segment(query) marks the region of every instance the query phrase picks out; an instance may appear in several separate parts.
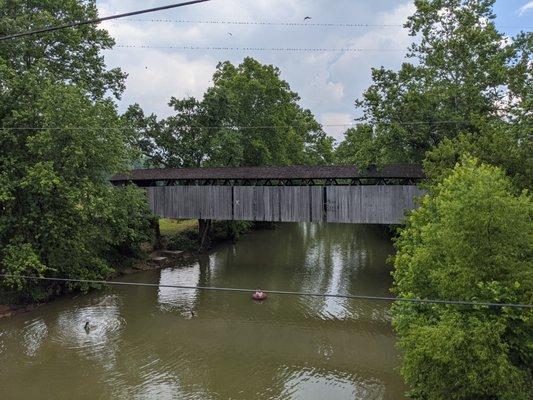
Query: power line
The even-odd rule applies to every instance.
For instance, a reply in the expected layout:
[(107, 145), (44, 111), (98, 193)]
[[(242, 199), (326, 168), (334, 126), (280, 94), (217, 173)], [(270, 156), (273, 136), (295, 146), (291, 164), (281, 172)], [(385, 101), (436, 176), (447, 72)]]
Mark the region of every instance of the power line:
[(104, 21), (122, 18), (131, 16), (159, 11), (181, 7), (195, 4), (209, 1), (211, 0), (193, 0), (190, 1), (142, 10), (119, 14), (88, 20), (69, 23), (36, 30), (8, 35), (0, 37), (0, 41), (3, 41), (26, 36), (42, 33), (50, 32), (62, 29), (85, 25), (92, 24), (97, 24)]
[[(405, 298), (397, 297), (377, 296), (361, 295), (307, 292), (285, 291), (279, 290), (262, 290), (265, 292), (271, 294), (312, 297), (340, 298), (356, 300), (382, 301), (385, 302), (400, 302), (432, 304), (461, 305), (487, 307), (498, 307), (521, 308), (529, 309), (533, 308), (533, 304), (509, 303), (502, 303), (475, 301), (451, 300), (429, 299)], [(240, 288), (217, 287), (182, 285), (176, 285), (134, 282), (129, 282), (98, 280), (63, 278), (52, 278), (20, 275), (0, 274), (1, 278), (13, 278), (33, 280), (80, 283), (110, 285), (149, 287), (182, 289), (187, 290), (201, 290), (206, 291), (229, 292), (252, 293), (258, 289)]]
[(351, 53), (371, 51), (382, 52), (406, 52), (408, 49), (381, 49), (377, 48), (373, 49), (369, 48), (309, 48), (296, 47), (294, 48), (278, 47), (243, 47), (221, 46), (184, 46), (162, 45), (128, 44), (119, 44), (114, 46), (114, 48), (131, 49), (131, 48), (146, 49), (163, 49), (186, 50), (218, 51), (250, 51), (273, 52), (296, 52), (300, 53), (305, 52), (309, 53), (332, 52), (347, 52)]
[[(377, 122), (372, 124), (366, 123), (331, 124), (318, 124), (322, 127), (355, 127), (369, 125), (367, 126), (390, 125), (452, 125), (454, 124), (469, 125), (474, 123), (470, 121), (443, 120), (439, 121), (417, 121), (395, 122)], [(265, 125), (247, 126), (225, 125), (212, 126), (194, 125), (180, 125), (183, 127), (201, 129), (263, 129), (286, 128), (301, 128), (293, 125)], [(109, 130), (113, 129), (124, 130), (131, 130), (136, 128), (123, 127), (121, 128), (104, 128), (82, 127), (17, 127), (10, 127), (2, 126), (0, 130)]]
[(169, 19), (128, 19), (129, 21), (136, 22), (158, 22), (171, 23), (194, 24), (225, 25), (240, 25), (247, 26), (245, 25), (260, 26), (284, 26), (307, 27), (337, 27), (350, 28), (373, 27), (402, 27), (402, 24), (373, 24), (351, 23), (308, 23), (284, 21), (279, 22), (265, 21), (242, 21), (220, 20), (191, 20)]
[[(159, 22), (168, 23), (191, 24), (224, 25), (236, 25), (245, 26), (249, 25), (254, 26), (282, 26), (295, 27), (312, 28), (316, 27), (347, 28), (363, 28), (386, 27), (403, 27), (403, 24), (379, 24), (357, 23), (313, 23), (286, 21), (258, 21), (214, 20), (194, 20), (172, 19), (163, 18), (161, 19), (146, 19), (132, 18), (127, 21), (136, 22)], [(520, 26), (498, 25), (496, 26), (500, 28), (523, 29), (532, 29), (533, 27), (529, 26)]]

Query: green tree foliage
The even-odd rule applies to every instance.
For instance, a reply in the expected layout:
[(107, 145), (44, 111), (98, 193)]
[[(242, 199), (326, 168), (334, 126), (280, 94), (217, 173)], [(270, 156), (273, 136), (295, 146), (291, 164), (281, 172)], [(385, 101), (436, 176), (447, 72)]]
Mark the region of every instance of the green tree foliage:
[[(531, 124), (532, 34), (521, 33), (514, 39), (505, 38), (494, 26), (493, 0), (416, 0), (416, 12), (408, 19), (406, 26), (415, 40), (408, 55), (413, 61), (404, 63), (398, 72), (382, 68), (372, 69), (373, 83), (355, 104), (363, 111), (362, 122), (374, 126), (374, 134), (358, 137), (355, 143), (353, 133), (349, 131), (338, 155), (341, 159), (347, 156), (361, 166), (370, 163), (382, 164), (393, 162), (421, 163), (428, 152), (443, 143), (444, 148), (433, 153), (429, 161), (440, 165), (427, 169), (450, 169), (461, 156), (461, 147), (467, 143), (472, 147), (478, 148), (494, 140), (503, 145), (474, 152), (481, 159), (491, 162), (498, 158), (501, 165), (509, 172), (516, 170), (516, 161), (526, 159)], [(452, 158), (440, 158), (440, 152), (450, 156), (452, 146), (456, 155)], [(369, 159), (367, 149), (373, 149), (373, 159)], [(497, 156), (484, 158), (493, 151), (498, 151)], [(510, 149), (513, 154), (510, 159), (506, 153)]]
[[(422, 199), (421, 207), (410, 215), (406, 227), (396, 241), (397, 253), (394, 259), (395, 292), (403, 297), (474, 300), (492, 302), (533, 303), (532, 200), (527, 192), (515, 195), (510, 181), (500, 169), (467, 158)], [(393, 308), (394, 324), (404, 356), (402, 374), (412, 389), (411, 396), (417, 399), (446, 400), (473, 399), (480, 400), (529, 399), (532, 382), (533, 350), (530, 343), (533, 333), (533, 313), (529, 310), (502, 308), (407, 304), (397, 303)]]
[(359, 165), (366, 166), (374, 163), (376, 157), (375, 152), (380, 151), (373, 140), (373, 129), (371, 125), (361, 124), (347, 130), (344, 135), (344, 140), (340, 142), (335, 151), (335, 157), (338, 164), (353, 165)]
[[(119, 69), (107, 70), (101, 50), (109, 49), (114, 45), (114, 41), (105, 30), (97, 29), (97, 25), (92, 24), (21, 38), (15, 40), (5, 41), (0, 44), (0, 56), (13, 72), (20, 74), (34, 74), (54, 82), (73, 83), (86, 89), (87, 93), (94, 97), (101, 97), (109, 90), (117, 97), (123, 92), (125, 74)], [(97, 18), (97, 9), (95, 0), (0, 0), (0, 36), (27, 31), (73, 21)]]
[[(117, 253), (135, 252), (137, 242), (148, 238), (147, 207), (142, 194), (133, 188), (113, 189), (108, 182), (111, 173), (125, 169), (130, 163), (131, 152), (113, 101), (104, 97), (105, 92), (119, 95), (123, 87), (123, 74), (118, 70), (107, 70), (98, 51), (114, 44), (106, 32), (90, 25), (27, 38), (1, 42), (0, 48), (0, 191), (0, 268), (3, 272), (16, 275), (38, 275), (83, 278), (101, 278), (113, 271), (109, 261)], [(10, 0), (0, 2), (0, 35), (71, 21), (98, 17), (94, 1), (55, 0), (35, 1)], [(9, 287), (18, 289), (25, 300), (40, 300), (51, 295), (62, 287), (14, 278), (4, 281)]]
[(240, 166), (318, 164), (330, 163), (333, 155), (331, 138), (327, 137), (309, 110), (303, 109), (298, 105), (299, 96), (291, 90), (288, 83), (280, 78), (280, 71), (272, 65), (263, 65), (251, 58), (246, 58), (238, 67), (228, 62), (220, 63), (213, 77), (213, 86), (208, 89), (201, 101), (193, 98), (178, 99), (173, 97), (169, 104), (177, 113), (155, 125), (152, 116), (146, 117), (138, 105), (133, 105), (123, 117), (134, 128), (137, 140), (144, 153), (150, 155), (152, 163), (170, 166)]
[(462, 133), (453, 139), (446, 138), (438, 146), (427, 153), (423, 163), (425, 172), (430, 178), (432, 182), (439, 182), (450, 173), (454, 166), (464, 155), (469, 154), (487, 163), (501, 167), (512, 180), (515, 187), (519, 191), (524, 188), (532, 189), (533, 185), (533, 144), (532, 138), (527, 133), (533, 127), (532, 123), (520, 122), (510, 124), (502, 121), (492, 121), (478, 124), (481, 133), (477, 134)]

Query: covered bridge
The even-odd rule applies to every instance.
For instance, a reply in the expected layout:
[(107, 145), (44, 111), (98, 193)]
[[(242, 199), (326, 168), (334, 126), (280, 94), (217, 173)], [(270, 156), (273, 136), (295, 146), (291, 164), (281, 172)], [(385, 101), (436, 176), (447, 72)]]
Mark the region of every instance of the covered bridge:
[(112, 177), (111, 182), (116, 185), (132, 183), (146, 188), (151, 210), (163, 218), (189, 218), (223, 220), (239, 220), (297, 222), (301, 221), (388, 224), (400, 223), (406, 211), (415, 207), (415, 198), (423, 193), (417, 185), (425, 176), (420, 165), (394, 164), (360, 170), (354, 166), (286, 166), (193, 168), (139, 169)]

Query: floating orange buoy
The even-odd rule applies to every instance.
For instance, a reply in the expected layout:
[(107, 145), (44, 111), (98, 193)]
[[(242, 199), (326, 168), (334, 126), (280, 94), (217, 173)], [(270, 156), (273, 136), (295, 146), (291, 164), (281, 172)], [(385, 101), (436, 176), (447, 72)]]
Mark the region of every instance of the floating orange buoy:
[(258, 301), (262, 301), (267, 299), (267, 294), (264, 292), (260, 290), (257, 291), (252, 294), (252, 299)]

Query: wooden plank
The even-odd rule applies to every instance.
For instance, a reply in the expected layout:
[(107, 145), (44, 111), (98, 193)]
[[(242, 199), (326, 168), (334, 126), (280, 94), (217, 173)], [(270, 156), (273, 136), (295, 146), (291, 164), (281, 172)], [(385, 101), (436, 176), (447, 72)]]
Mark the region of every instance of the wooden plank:
[(309, 186), (310, 196), (310, 221), (315, 222), (321, 222), (325, 220), (324, 212), (324, 189), (325, 188), (321, 187)]
[(280, 191), (280, 205), (281, 211), (280, 220), (286, 222), (310, 221), (310, 212), (311, 200), (309, 194), (309, 189), (306, 187), (300, 187), (295, 186), (291, 187), (279, 187)]
[(159, 215), (161, 210), (159, 208), (157, 202), (158, 197), (155, 192), (157, 192), (153, 189), (156, 189), (151, 187), (146, 189), (148, 198), (148, 204), (151, 211), (158, 215)]
[(253, 213), (253, 187), (236, 186), (234, 189), (234, 201), (233, 205), (234, 209), (234, 218), (237, 220), (253, 221), (254, 216)]
[(231, 187), (223, 186), (196, 186), (195, 189), (195, 196), (197, 207), (196, 209), (191, 211), (196, 215), (198, 215), (203, 219), (227, 220), (232, 218)]
[(261, 186), (236, 186), (234, 189), (234, 218), (238, 220), (261, 221), (279, 221), (279, 187)]
[(267, 191), (269, 202), (268, 201), (269, 206), (268, 221), (281, 221), (281, 209), (280, 200), (281, 194), (277, 187), (267, 187)]

